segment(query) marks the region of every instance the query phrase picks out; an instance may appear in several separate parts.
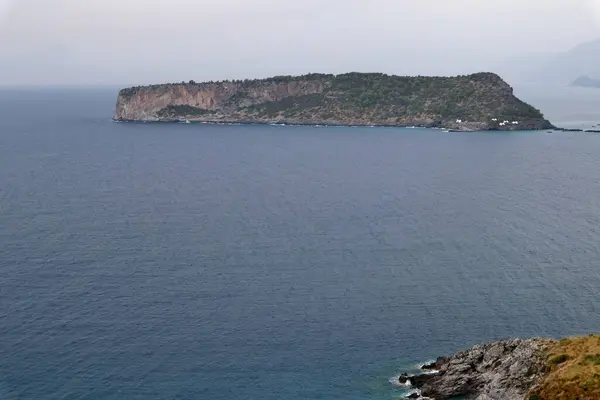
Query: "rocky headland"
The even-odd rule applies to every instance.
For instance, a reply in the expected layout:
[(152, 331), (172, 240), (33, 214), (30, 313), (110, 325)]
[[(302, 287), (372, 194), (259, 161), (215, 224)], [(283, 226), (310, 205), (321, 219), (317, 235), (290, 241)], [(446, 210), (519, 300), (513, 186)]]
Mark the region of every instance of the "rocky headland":
[(134, 87), (121, 90), (118, 96), (115, 119), (119, 121), (192, 122), (221, 123), (265, 123), (312, 125), (384, 126), (417, 126), (469, 131), (488, 130), (529, 130), (554, 128), (540, 111), (516, 98), (512, 88), (495, 73), (482, 73), (453, 77), (407, 77), (373, 73), (349, 73), (340, 75), (314, 74), (299, 76), (284, 76), (262, 79), (197, 83), (193, 82)]
[(443, 400), (459, 398), (469, 400), (600, 400), (600, 335), (557, 340), (545, 339), (514, 339), (478, 345), (448, 357), (440, 357), (433, 363), (422, 367), (423, 373), (415, 376), (401, 375), (399, 384), (409, 384), (417, 390), (408, 398)]

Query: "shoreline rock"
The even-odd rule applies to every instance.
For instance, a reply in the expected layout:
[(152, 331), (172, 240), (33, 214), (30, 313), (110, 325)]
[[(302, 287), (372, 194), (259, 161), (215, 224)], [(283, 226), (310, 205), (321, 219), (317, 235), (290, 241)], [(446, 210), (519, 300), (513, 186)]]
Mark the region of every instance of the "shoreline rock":
[(404, 373), (400, 375), (398, 379), (399, 383), (404, 385), (408, 382), (410, 382), (410, 377), (405, 373)]
[(427, 373), (414, 376), (409, 378), (412, 385), (420, 391), (422, 398), (429, 398), (437, 400), (443, 400), (458, 397), (463, 397), (468, 400), (524, 400), (527, 394), (539, 381), (544, 374), (545, 352), (555, 341), (547, 339), (512, 339), (474, 346), (470, 349), (459, 352), (450, 357), (439, 357), (435, 363), (424, 366), (423, 370), (427, 371), (435, 369), (438, 373)]

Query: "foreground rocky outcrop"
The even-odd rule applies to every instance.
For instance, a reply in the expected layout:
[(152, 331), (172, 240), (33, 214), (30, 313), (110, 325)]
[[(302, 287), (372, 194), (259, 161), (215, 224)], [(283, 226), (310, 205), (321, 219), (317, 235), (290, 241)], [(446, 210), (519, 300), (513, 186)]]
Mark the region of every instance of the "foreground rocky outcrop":
[(371, 126), (414, 126), (435, 127), (456, 130), (525, 130), (554, 128), (538, 110), (515, 97), (512, 88), (497, 75), (490, 73), (482, 73), (453, 77), (404, 77), (381, 74), (349, 73), (339, 75), (313, 74), (295, 77), (286, 76), (255, 80), (170, 84), (137, 87), (121, 90), (118, 97), (115, 116), (117, 121), (181, 121), (223, 123), (270, 123)]
[(423, 396), (435, 399), (447, 399), (458, 396), (463, 396), (469, 399), (486, 400), (499, 399), (524, 399), (528, 392), (542, 375), (545, 351), (552, 342), (544, 339), (536, 339), (524, 340), (515, 339), (475, 346), (471, 349), (460, 352), (451, 357), (438, 359), (436, 363), (437, 374), (425, 374), (417, 376), (411, 378), (411, 383), (420, 389)]
[(456, 398), (463, 398), (469, 400), (552, 400), (565, 399), (596, 400), (600, 399), (600, 336), (591, 335), (586, 337), (564, 339), (559, 341), (548, 339), (514, 339), (478, 345), (449, 357), (440, 357), (434, 364), (423, 367), (428, 372), (411, 377), (401, 376), (400, 383), (409, 381), (413, 387), (420, 390), (420, 395), (412, 394), (413, 398), (442, 400)]

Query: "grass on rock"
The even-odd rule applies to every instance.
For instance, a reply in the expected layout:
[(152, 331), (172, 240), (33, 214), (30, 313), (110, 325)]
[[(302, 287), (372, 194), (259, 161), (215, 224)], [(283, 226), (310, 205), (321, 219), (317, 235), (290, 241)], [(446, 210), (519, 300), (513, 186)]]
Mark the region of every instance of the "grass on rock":
[(562, 339), (548, 349), (545, 368), (548, 372), (537, 389), (532, 392), (527, 399), (532, 400), (600, 400), (600, 335), (590, 335), (582, 337)]

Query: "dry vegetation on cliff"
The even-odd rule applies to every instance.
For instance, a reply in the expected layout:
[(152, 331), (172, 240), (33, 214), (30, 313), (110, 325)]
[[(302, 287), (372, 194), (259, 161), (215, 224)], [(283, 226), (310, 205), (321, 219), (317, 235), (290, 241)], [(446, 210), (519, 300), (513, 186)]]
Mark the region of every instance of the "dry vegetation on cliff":
[(538, 386), (530, 393), (529, 400), (600, 400), (600, 335), (590, 335), (586, 337), (569, 338), (561, 340), (547, 350), (546, 374)]

